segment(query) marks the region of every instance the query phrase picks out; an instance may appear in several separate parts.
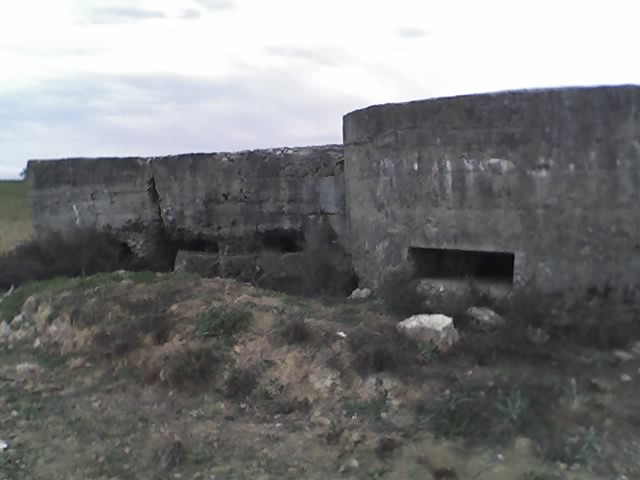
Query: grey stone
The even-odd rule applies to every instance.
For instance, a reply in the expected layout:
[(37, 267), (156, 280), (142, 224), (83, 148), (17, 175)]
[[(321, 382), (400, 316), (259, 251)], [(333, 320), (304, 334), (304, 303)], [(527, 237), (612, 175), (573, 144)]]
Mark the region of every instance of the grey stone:
[(411, 316), (397, 325), (397, 329), (406, 336), (419, 343), (433, 343), (440, 351), (446, 351), (457, 342), (460, 338), (459, 334), (453, 324), (453, 319), (445, 315), (437, 314), (423, 314)]
[(15, 285), (11, 285), (7, 292), (6, 292), (0, 296), (0, 303), (5, 299), (11, 295), (15, 289)]
[(12, 329), (10, 325), (6, 321), (2, 321), (1, 323), (0, 321), (0, 339), (6, 339), (10, 337), (12, 333)]
[(609, 382), (605, 380), (598, 378), (591, 378), (589, 384), (589, 389), (597, 393), (608, 393), (614, 390), (614, 386)]
[(550, 335), (546, 331), (541, 328), (537, 327), (529, 326), (527, 329), (527, 338), (534, 343), (539, 344), (543, 344), (547, 343), (550, 339)]
[(612, 354), (616, 360), (617, 360), (623, 363), (629, 362), (635, 359), (635, 355), (633, 353), (622, 350), (615, 350)]
[(365, 299), (370, 297), (372, 293), (370, 289), (366, 288), (358, 288), (353, 291), (349, 297), (349, 299)]
[(29, 322), (29, 320), (26, 314), (24, 313), (20, 313), (14, 317), (10, 323), (11, 323), (12, 328), (19, 328)]
[(466, 311), (466, 315), (472, 319), (478, 324), (483, 327), (498, 327), (503, 326), (505, 322), (504, 318), (495, 312), (491, 309), (486, 307), (471, 307)]
[(352, 473), (358, 470), (359, 468), (359, 462), (355, 459), (350, 459), (341, 466), (339, 470), (339, 473)]

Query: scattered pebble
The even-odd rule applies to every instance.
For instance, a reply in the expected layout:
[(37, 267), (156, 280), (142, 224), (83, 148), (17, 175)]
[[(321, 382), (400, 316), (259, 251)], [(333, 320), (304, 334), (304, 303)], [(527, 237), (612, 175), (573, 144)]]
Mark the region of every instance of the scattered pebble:
[(621, 362), (625, 363), (634, 360), (635, 356), (634, 354), (626, 351), (621, 350), (617, 350), (613, 352), (613, 356), (618, 360)]
[(530, 456), (535, 455), (535, 450), (536, 450), (534, 442), (530, 439), (525, 437), (518, 437), (515, 442), (514, 449), (523, 455)]
[(371, 296), (372, 293), (370, 289), (366, 288), (361, 289), (357, 288), (351, 294), (348, 298), (351, 299), (365, 299)]
[(359, 464), (357, 460), (355, 459), (350, 459), (350, 460), (341, 466), (339, 470), (339, 473), (349, 473), (354, 471), (358, 469), (359, 468)]
[(42, 370), (42, 369), (38, 364), (29, 362), (23, 362), (25, 363), (18, 364), (16, 367), (16, 372), (20, 374), (23, 374), (32, 372), (36, 372)]
[(10, 336), (12, 332), (11, 326), (5, 321), (1, 321), (3, 322), (0, 322), (0, 338), (5, 338)]
[(346, 333), (343, 332), (343, 331), (339, 331), (338, 330), (337, 335), (343, 338), (346, 338), (347, 337)]
[(330, 427), (332, 424), (331, 420), (325, 417), (321, 416), (317, 416), (311, 419), (311, 423), (319, 427)]
[(27, 317), (24, 313), (20, 313), (14, 317), (10, 323), (13, 327), (17, 327), (18, 328), (23, 324), (28, 322), (28, 318)]
[(627, 382), (631, 382), (632, 378), (631, 376), (627, 374), (622, 374), (620, 378), (622, 382), (629, 383)]
[(609, 392), (613, 390), (613, 386), (608, 382), (604, 380), (596, 378), (590, 379), (589, 388), (593, 391), (599, 393), (605, 393)]
[(466, 311), (466, 315), (470, 317), (479, 327), (488, 328), (493, 328), (503, 326), (505, 322), (504, 318), (492, 310), (488, 308), (484, 307), (471, 307)]

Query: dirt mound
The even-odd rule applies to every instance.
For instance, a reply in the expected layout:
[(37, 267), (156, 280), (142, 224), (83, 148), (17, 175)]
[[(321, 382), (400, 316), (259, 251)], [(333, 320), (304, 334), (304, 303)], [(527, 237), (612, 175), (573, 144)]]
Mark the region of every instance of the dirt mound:
[[(464, 332), (461, 346), (444, 354), (406, 340), (395, 330), (396, 319), (383, 314), (374, 301), (322, 303), (265, 291), (230, 280), (206, 280), (172, 274), (142, 277), (123, 272), (109, 276), (107, 281), (76, 281), (60, 289), (42, 291), (27, 298), (12, 332), (23, 332), (2, 344), (3, 366), (0, 374), (11, 386), (0, 391), (9, 446), (4, 466), (11, 478), (151, 478), (176, 473), (185, 478), (370, 478), (589, 479), (611, 474), (636, 475), (634, 430), (628, 423), (636, 417), (634, 401), (611, 401), (617, 393), (631, 399), (635, 382), (617, 382), (620, 366), (596, 361), (595, 351), (563, 352), (505, 357), (498, 348), (489, 365), (479, 366), (472, 345), (483, 338)], [(590, 390), (596, 376), (599, 392)], [(624, 368), (637, 368), (631, 359)]]

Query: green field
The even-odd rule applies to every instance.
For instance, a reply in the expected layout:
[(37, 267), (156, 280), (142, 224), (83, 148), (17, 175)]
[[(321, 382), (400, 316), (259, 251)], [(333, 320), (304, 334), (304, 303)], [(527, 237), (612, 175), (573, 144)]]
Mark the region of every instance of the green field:
[(0, 252), (5, 251), (10, 249), (31, 236), (32, 230), (30, 219), (30, 210), (28, 194), (28, 187), (26, 183), (22, 181), (0, 181)]

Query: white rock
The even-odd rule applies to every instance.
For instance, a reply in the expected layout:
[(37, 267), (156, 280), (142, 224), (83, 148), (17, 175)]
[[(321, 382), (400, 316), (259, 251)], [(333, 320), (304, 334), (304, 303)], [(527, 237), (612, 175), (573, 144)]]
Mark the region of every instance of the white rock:
[(10, 326), (6, 321), (2, 321), (1, 323), (0, 321), (0, 339), (4, 338), (8, 338), (11, 334), (12, 330)]
[(424, 314), (411, 316), (397, 325), (397, 329), (406, 336), (418, 342), (425, 343), (433, 343), (439, 350), (444, 351), (448, 349), (457, 342), (460, 338), (459, 334), (453, 324), (453, 319), (448, 316), (440, 314)]
[(358, 288), (353, 291), (349, 297), (349, 299), (365, 299), (371, 296), (372, 293), (370, 289), (366, 288), (360, 289)]
[(616, 350), (612, 353), (614, 357), (621, 362), (625, 363), (634, 360), (635, 356), (633, 353), (622, 350)]
[(325, 417), (321, 416), (315, 416), (311, 419), (311, 423), (315, 426), (318, 427), (327, 428), (331, 427), (332, 423), (331, 420)]
[(11, 295), (15, 289), (14, 285), (11, 285), (11, 286), (8, 291), (0, 296), (0, 302), (4, 301), (3, 300)]
[(495, 327), (503, 326), (505, 322), (504, 318), (489, 308), (483, 307), (470, 307), (466, 312), (466, 314), (482, 326)]
[(0, 452), (3, 451), (9, 447), (8, 443), (2, 440), (0, 440)]
[(534, 343), (539, 344), (543, 344), (549, 341), (550, 335), (541, 328), (537, 328), (530, 325), (527, 329), (527, 337)]
[(27, 317), (24, 313), (20, 313), (14, 317), (10, 323), (13, 328), (20, 328), (20, 326), (28, 322), (28, 318)]
[(632, 381), (632, 377), (630, 375), (626, 374), (622, 374), (620, 378), (622, 382), (623, 382), (627, 383)]
[(359, 469), (359, 462), (355, 459), (351, 459), (340, 467), (339, 472), (340, 473), (351, 473)]
[(16, 371), (20, 374), (24, 374), (34, 372), (38, 372), (42, 370), (42, 368), (37, 364), (29, 362), (25, 362), (16, 366)]

